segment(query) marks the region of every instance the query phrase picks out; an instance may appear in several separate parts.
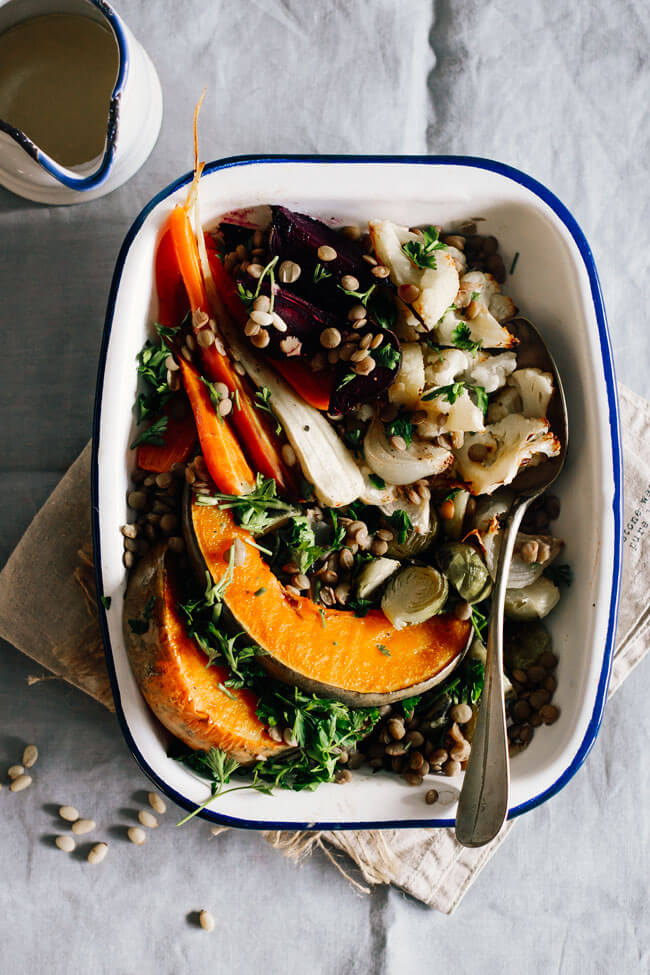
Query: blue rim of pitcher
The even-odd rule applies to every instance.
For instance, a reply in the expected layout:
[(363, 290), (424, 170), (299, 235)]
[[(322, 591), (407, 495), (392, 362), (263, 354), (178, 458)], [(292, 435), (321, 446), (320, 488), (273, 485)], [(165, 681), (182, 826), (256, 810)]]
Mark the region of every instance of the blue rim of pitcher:
[[(481, 169), (496, 173), (522, 186), (544, 202), (558, 217), (574, 240), (587, 273), (597, 328), (608, 403), (613, 487), (611, 506), (613, 526), (612, 574), (608, 618), (600, 668), (590, 719), (579, 747), (555, 781), (536, 794), (509, 808), (508, 819), (512, 819), (544, 803), (566, 786), (583, 764), (594, 744), (600, 729), (606, 703), (613, 658), (622, 569), (623, 484), (622, 450), (617, 388), (611, 344), (601, 286), (590, 245), (573, 214), (544, 184), (513, 166), (482, 157), (443, 155), (432, 156), (294, 155), (247, 155), (216, 160), (205, 164), (203, 176), (235, 166), (286, 163), (326, 163), (452, 165)], [(456, 820), (448, 817), (367, 821), (328, 821), (308, 822), (247, 819), (204, 808), (197, 812), (197, 804), (176, 790), (152, 768), (136, 743), (123, 708), (105, 609), (98, 598), (98, 614), (109, 678), (119, 724), (132, 755), (146, 776), (178, 806), (215, 824), (255, 830), (334, 830), (454, 827)], [(189, 172), (172, 182), (153, 197), (136, 218), (124, 239), (117, 261), (110, 290), (100, 353), (95, 398), (91, 468), (92, 531), (95, 559), (96, 593), (104, 593), (99, 518), (99, 451), (104, 375), (116, 301), (125, 262), (131, 246), (146, 218), (157, 205), (191, 181), (193, 174)]]
[(119, 123), (119, 110), (122, 94), (129, 72), (129, 49), (123, 22), (106, 0), (85, 0), (101, 13), (111, 28), (118, 47), (119, 57), (117, 77), (111, 94), (109, 106), (105, 149), (99, 166), (93, 173), (87, 176), (76, 175), (73, 170), (59, 164), (50, 156), (38, 147), (25, 133), (0, 118), (0, 129), (16, 142), (47, 172), (63, 185), (73, 190), (84, 192), (98, 187), (108, 178), (115, 154)]

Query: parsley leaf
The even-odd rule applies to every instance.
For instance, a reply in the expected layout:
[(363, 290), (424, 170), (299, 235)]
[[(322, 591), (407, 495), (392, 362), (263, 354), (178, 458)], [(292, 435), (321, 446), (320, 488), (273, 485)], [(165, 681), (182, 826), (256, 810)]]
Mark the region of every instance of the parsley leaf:
[(477, 638), (482, 641), (488, 622), (487, 616), (478, 609), (476, 605), (472, 605), (471, 610), (471, 623)]
[(410, 698), (405, 699), (400, 702), (401, 704), (404, 716), (407, 721), (411, 719), (414, 713), (416, 708), (420, 702), (421, 696), (417, 695)]
[(196, 500), (197, 504), (217, 506), (227, 510), (233, 510), (237, 517), (238, 523), (254, 534), (263, 531), (275, 522), (282, 513), (295, 513), (296, 509), (292, 505), (277, 498), (277, 486), (274, 478), (265, 478), (258, 472), (255, 487), (249, 494), (239, 496), (217, 493), (210, 495), (197, 495)]
[(100, 602), (105, 610), (109, 610), (111, 605), (111, 597), (103, 595), (100, 598)]
[(271, 391), (268, 387), (264, 386), (256, 391), (255, 396), (255, 404), (257, 408), (269, 414), (275, 422), (275, 432), (277, 436), (282, 433), (282, 427), (271, 407), (270, 403), (271, 399)]
[(379, 490), (383, 490), (386, 486), (385, 480), (379, 476), (373, 473), (368, 475), (368, 479), (373, 486)]
[(166, 360), (170, 353), (166, 345), (157, 345), (148, 340), (137, 355), (138, 365), (138, 372), (145, 386), (145, 391), (140, 393), (136, 400), (136, 419), (138, 424), (159, 411), (171, 397), (171, 391), (167, 382), (167, 371)]
[(443, 396), (452, 406), (462, 394), (465, 389), (474, 399), (477, 405), (485, 415), (488, 405), (488, 395), (484, 387), (469, 384), (462, 381), (458, 381), (446, 386), (435, 389), (422, 396), (422, 400), (427, 401), (431, 400), (439, 396)]
[(164, 434), (167, 428), (168, 422), (168, 417), (164, 415), (156, 420), (145, 430), (137, 436), (130, 446), (133, 449), (144, 443), (149, 443), (156, 446), (164, 446)]
[(395, 436), (401, 437), (405, 442), (407, 448), (411, 446), (413, 436), (414, 426), (409, 420), (407, 415), (401, 415), (392, 421), (384, 423), (385, 432), (388, 438)]
[(387, 519), (397, 534), (397, 540), (399, 544), (403, 544), (406, 540), (409, 532), (413, 528), (411, 520), (408, 513), (400, 509), (387, 516)]
[(387, 342), (376, 349), (371, 349), (371, 354), (374, 359), (377, 366), (386, 368), (393, 370), (397, 368), (401, 360), (401, 354), (394, 346)]
[(373, 604), (372, 600), (360, 598), (350, 598), (347, 604), (348, 608), (352, 609), (357, 617), (365, 617)]
[(423, 241), (408, 241), (402, 245), (402, 250), (415, 265), (424, 269), (436, 269), (437, 267), (435, 252), (439, 250), (448, 250), (447, 246), (439, 240), (439, 234), (435, 227), (431, 226), (421, 229)]
[(382, 655), (389, 657), (391, 656), (390, 650), (383, 644), (377, 644), (377, 648)]
[(350, 372), (345, 375), (337, 385), (337, 389), (340, 389), (358, 377), (356, 373)]
[(338, 287), (345, 295), (356, 298), (362, 305), (367, 306), (368, 301), (377, 286), (373, 283), (368, 290), (364, 292), (346, 289), (340, 283)]
[(482, 340), (474, 341), (471, 340), (471, 329), (467, 323), (461, 322), (455, 328), (452, 334), (452, 339), (453, 343), (456, 348), (470, 352), (475, 357), (478, 351), (482, 346)]
[(317, 262), (314, 269), (313, 276), (313, 281), (316, 285), (322, 281), (332, 277), (331, 272), (326, 269), (320, 262)]
[(251, 309), (255, 298), (254, 292), (248, 289), (239, 281), (237, 284), (237, 291), (242, 302), (249, 311)]
[(154, 594), (148, 601), (143, 609), (143, 613), (141, 618), (128, 619), (129, 626), (133, 633), (141, 635), (148, 631), (156, 599)]

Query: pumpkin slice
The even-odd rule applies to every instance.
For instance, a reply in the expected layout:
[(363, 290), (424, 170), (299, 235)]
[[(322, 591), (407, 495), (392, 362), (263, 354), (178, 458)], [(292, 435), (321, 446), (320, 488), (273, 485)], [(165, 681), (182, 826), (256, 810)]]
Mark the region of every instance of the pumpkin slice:
[[(244, 543), (223, 599), (234, 627), (243, 631), (266, 652), (259, 661), (274, 678), (316, 694), (337, 699), (353, 707), (378, 706), (424, 692), (447, 677), (461, 659), (471, 632), (471, 625), (450, 615), (439, 615), (423, 623), (397, 631), (380, 610), (372, 610), (362, 619), (350, 612), (320, 607), (307, 597), (291, 595), (274, 574), (255, 547)], [(222, 579), (227, 569), (230, 548), (238, 537), (246, 543), (252, 536), (237, 524), (228, 510), (197, 504), (186, 491), (185, 520), (186, 543), (197, 577), (204, 581), (206, 568), (215, 581)]]
[(146, 700), (155, 715), (168, 730), (192, 749), (206, 750), (217, 746), (243, 764), (254, 760), (256, 756), (268, 756), (286, 750), (287, 746), (273, 741), (256, 714), (257, 696), (248, 689), (224, 691), (220, 686), (230, 677), (227, 668), (213, 665), (206, 668), (206, 656), (186, 633), (177, 604), (173, 560), (163, 547), (157, 547), (139, 563), (130, 578), (124, 605), (124, 631), (127, 651), (135, 677)]

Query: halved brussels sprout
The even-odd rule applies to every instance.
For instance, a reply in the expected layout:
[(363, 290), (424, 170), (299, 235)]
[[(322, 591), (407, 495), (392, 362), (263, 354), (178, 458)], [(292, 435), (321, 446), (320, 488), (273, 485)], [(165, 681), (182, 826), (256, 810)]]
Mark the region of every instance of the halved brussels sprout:
[(456, 541), (461, 538), (463, 524), (470, 495), (466, 490), (459, 489), (453, 497), (454, 510), (454, 514), (452, 518), (445, 521), (444, 528), (446, 537), (451, 540)]
[(441, 611), (448, 597), (448, 586), (447, 579), (433, 567), (412, 565), (407, 567), (391, 578), (386, 588), (381, 605), (383, 612), (396, 629), (400, 629), (408, 625), (422, 623)]
[[(508, 589), (520, 589), (531, 585), (539, 579), (544, 569), (558, 556), (564, 544), (562, 540), (549, 535), (531, 535), (519, 532), (517, 536), (515, 547), (508, 578)], [(524, 555), (528, 556), (528, 561), (524, 561)]]
[(436, 560), (440, 569), (446, 576), (463, 600), (470, 603), (479, 602), (488, 597), (492, 588), (492, 582), (486, 566), (478, 552), (470, 544), (458, 542), (450, 542), (440, 547), (436, 553)]
[(534, 583), (524, 588), (512, 589), (507, 589), (505, 597), (505, 616), (509, 619), (525, 621), (544, 618), (554, 608), (560, 598), (559, 588), (547, 577), (541, 576)]
[(504, 629), (504, 662), (510, 672), (516, 669), (525, 670), (536, 663), (542, 654), (548, 651), (552, 651), (552, 639), (544, 624), (536, 620), (531, 622), (507, 623)]
[(433, 505), (430, 505), (429, 516), (429, 527), (427, 531), (410, 530), (402, 543), (396, 537), (388, 544), (387, 555), (394, 558), (401, 559), (411, 558), (417, 556), (429, 548), (437, 536), (439, 524), (437, 515)]
[(366, 564), (360, 573), (357, 579), (357, 594), (360, 599), (367, 599), (392, 575), (400, 568), (400, 562), (393, 559), (381, 557), (377, 558)]

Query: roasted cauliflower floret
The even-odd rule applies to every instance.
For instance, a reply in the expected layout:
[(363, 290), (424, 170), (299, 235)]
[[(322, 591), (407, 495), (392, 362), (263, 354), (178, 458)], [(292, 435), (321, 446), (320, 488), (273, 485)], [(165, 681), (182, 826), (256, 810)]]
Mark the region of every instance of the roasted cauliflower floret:
[(463, 446), (455, 451), (456, 465), (459, 474), (473, 495), (490, 494), (500, 487), (513, 481), (522, 466), (556, 455), (560, 452), (560, 442), (551, 431), (547, 420), (526, 417), (520, 414), (510, 414), (500, 421), (487, 427), (484, 432), (465, 437)]
[(412, 260), (403, 249), (404, 244), (422, 244), (422, 236), (388, 221), (372, 221), (369, 225), (371, 238), (376, 256), (390, 271), (391, 280), (398, 286), (413, 285), (419, 289), (419, 295), (411, 301), (410, 305), (428, 330), (432, 329), (453, 302), (459, 287), (459, 276), (454, 259), (447, 246), (441, 243), (431, 256), (431, 267), (421, 267)]
[(527, 417), (538, 418), (546, 416), (550, 400), (554, 390), (553, 375), (536, 368), (524, 368), (513, 371), (508, 380), (508, 384), (517, 391), (521, 399), (523, 415)]

